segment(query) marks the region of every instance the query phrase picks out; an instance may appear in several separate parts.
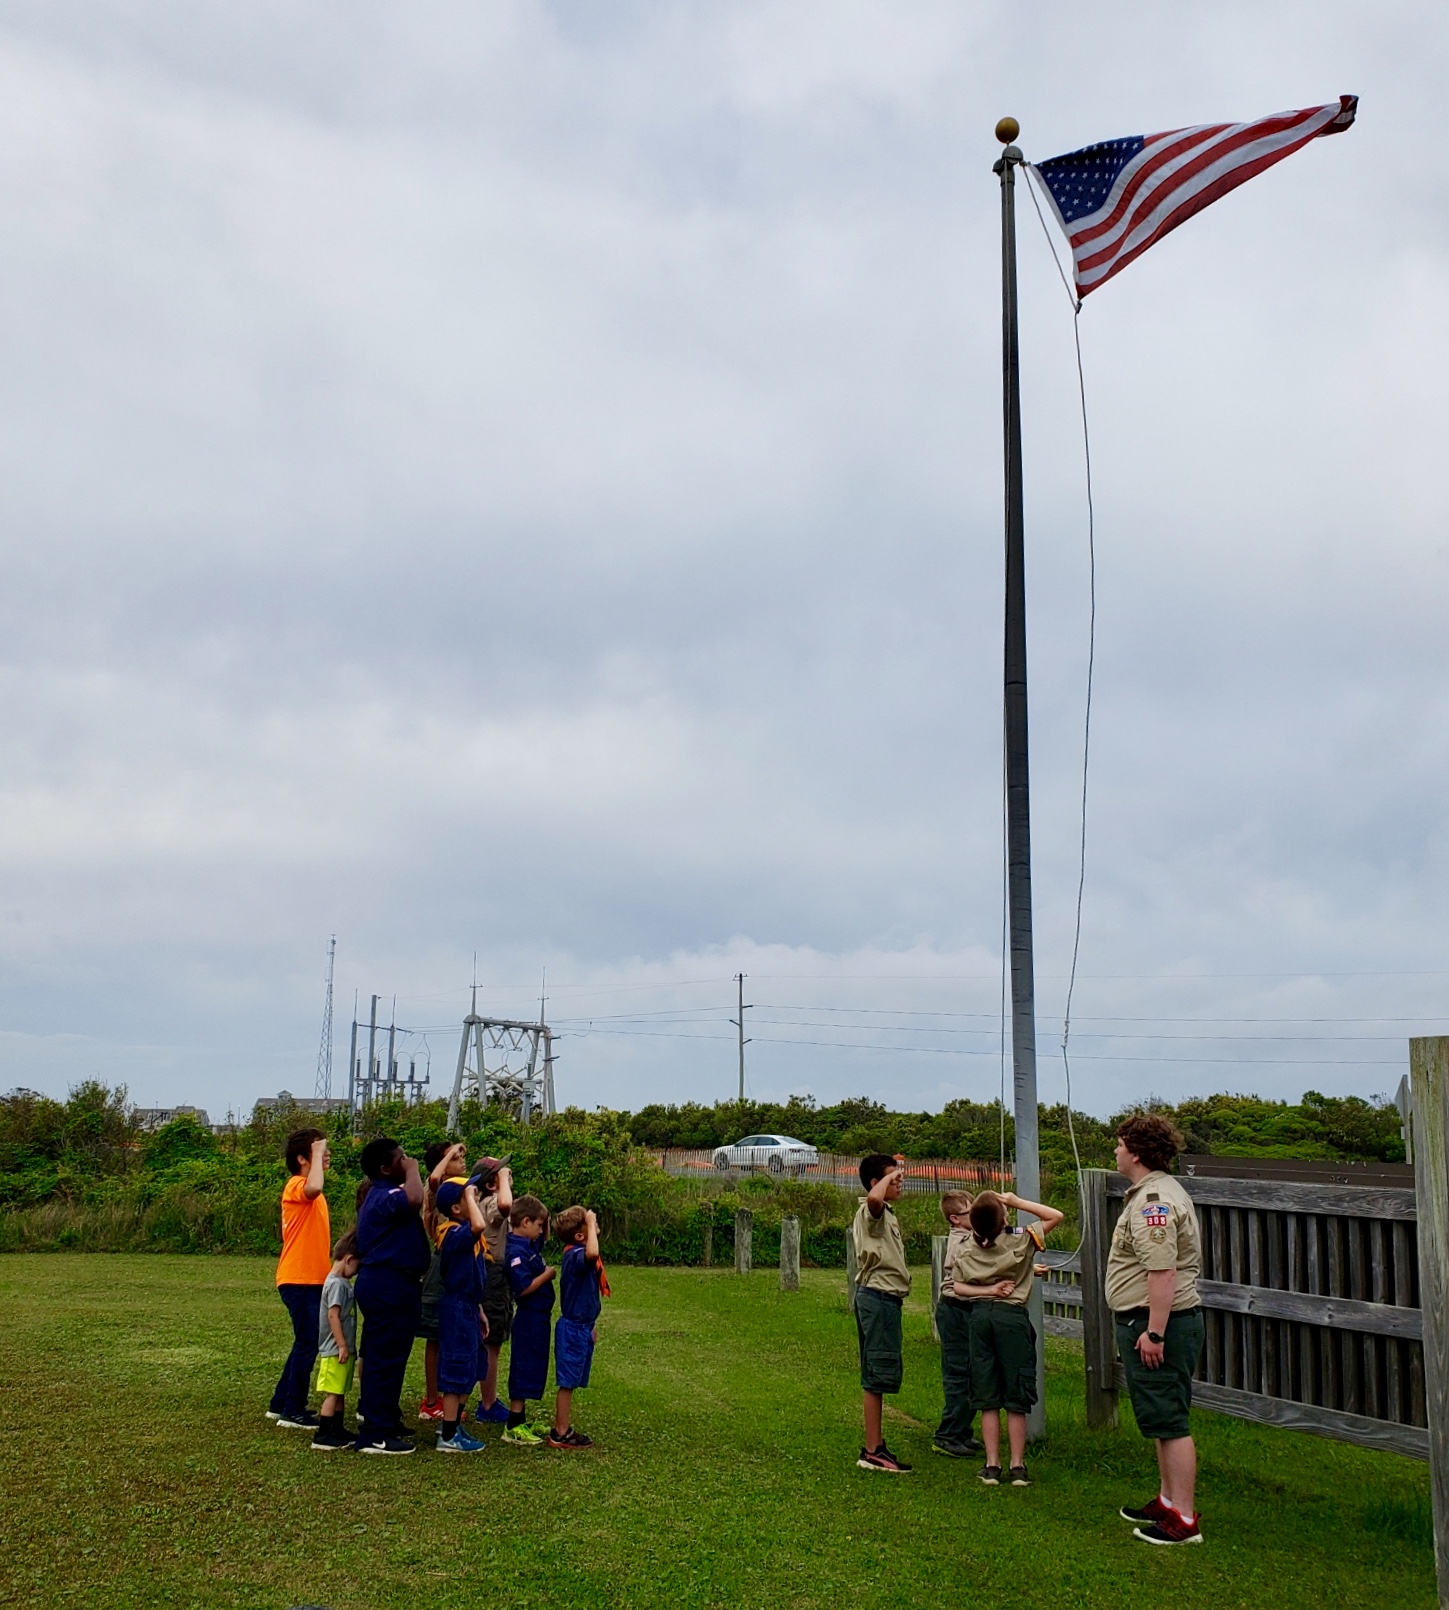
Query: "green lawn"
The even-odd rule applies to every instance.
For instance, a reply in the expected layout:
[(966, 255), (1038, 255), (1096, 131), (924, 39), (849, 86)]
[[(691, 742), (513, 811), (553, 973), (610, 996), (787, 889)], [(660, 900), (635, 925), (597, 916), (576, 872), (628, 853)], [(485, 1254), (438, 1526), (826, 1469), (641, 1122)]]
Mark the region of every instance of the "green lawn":
[(0, 1257), (0, 1387), (4, 1388), (0, 1604), (286, 1608), (310, 1603), (338, 1610), (499, 1610), (611, 1606), (850, 1607), (872, 1603), (1028, 1610), (1038, 1606), (1430, 1606), (1434, 1599), (1425, 1466), (1206, 1414), (1198, 1417), (1205, 1547), (1167, 1551), (1136, 1544), (1115, 1509), (1152, 1493), (1150, 1447), (1131, 1430), (1099, 1437), (1084, 1429), (1080, 1354), (1068, 1344), (1049, 1345), (1049, 1444), (1033, 1456), (1033, 1489), (984, 1489), (970, 1465), (930, 1454), (939, 1376), (924, 1303), (908, 1305), (906, 1381), (888, 1436), (917, 1471), (896, 1480), (860, 1472), (853, 1329), (839, 1272), (808, 1272), (800, 1295), (779, 1294), (774, 1272), (614, 1269), (591, 1389), (576, 1398), (576, 1422), (599, 1442), (587, 1455), (497, 1446), (476, 1457), (381, 1459), (310, 1452), (305, 1434), (275, 1430), (262, 1416), (284, 1349), (285, 1315), (272, 1290), (270, 1260), (62, 1254)]

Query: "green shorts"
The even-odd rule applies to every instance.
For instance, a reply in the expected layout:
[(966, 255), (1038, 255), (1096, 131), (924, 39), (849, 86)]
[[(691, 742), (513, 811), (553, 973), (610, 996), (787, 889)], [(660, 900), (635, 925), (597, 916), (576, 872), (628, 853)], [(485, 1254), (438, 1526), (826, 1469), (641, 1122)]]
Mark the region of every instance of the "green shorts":
[(1205, 1330), (1201, 1308), (1172, 1313), (1164, 1333), (1164, 1363), (1155, 1370), (1144, 1366), (1136, 1347), (1137, 1339), (1147, 1330), (1148, 1310), (1144, 1308), (1115, 1314), (1117, 1343), (1135, 1418), (1142, 1436), (1170, 1441), (1190, 1435), (1189, 1415), (1192, 1378), (1203, 1346)]
[(1006, 1410), (1013, 1413), (1027, 1413), (1037, 1400), (1037, 1362), (1036, 1335), (1025, 1304), (978, 1299), (972, 1303), (969, 1320), (970, 1369), (973, 1406), (978, 1410)]
[(903, 1375), (902, 1346), (902, 1319), (903, 1299), (865, 1287), (858, 1287), (855, 1294), (855, 1312), (859, 1342), (861, 1387), (864, 1391), (878, 1394), (897, 1393), (901, 1387)]
[(352, 1384), (356, 1360), (354, 1355), (344, 1364), (336, 1356), (323, 1356), (318, 1360), (317, 1388), (318, 1393), (345, 1396)]

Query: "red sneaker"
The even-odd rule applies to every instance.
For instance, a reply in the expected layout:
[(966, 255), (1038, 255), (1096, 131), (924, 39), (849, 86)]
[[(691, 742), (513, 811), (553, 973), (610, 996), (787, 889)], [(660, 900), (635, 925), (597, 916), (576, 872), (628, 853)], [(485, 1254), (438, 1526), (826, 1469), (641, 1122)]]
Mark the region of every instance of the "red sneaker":
[(1139, 1508), (1124, 1506), (1119, 1509), (1119, 1514), (1123, 1519), (1136, 1525), (1148, 1525), (1156, 1523), (1162, 1516), (1168, 1513), (1159, 1496), (1155, 1496)]
[(1133, 1537), (1145, 1542), (1158, 1545), (1199, 1544), (1203, 1541), (1196, 1514), (1190, 1519), (1185, 1519), (1175, 1511), (1169, 1513), (1164, 1511), (1153, 1524), (1134, 1528)]
[(419, 1420), (442, 1421), (445, 1417), (445, 1411), (441, 1397), (430, 1400), (425, 1399), (420, 1405), (418, 1411)]

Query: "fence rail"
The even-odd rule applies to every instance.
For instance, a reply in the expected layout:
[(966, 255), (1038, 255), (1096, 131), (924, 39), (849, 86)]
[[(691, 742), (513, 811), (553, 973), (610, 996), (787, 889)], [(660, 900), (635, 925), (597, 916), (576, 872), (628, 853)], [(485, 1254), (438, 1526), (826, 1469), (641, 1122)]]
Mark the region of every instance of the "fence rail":
[[(860, 1191), (859, 1168), (861, 1158), (819, 1151), (817, 1164), (793, 1167), (778, 1159), (779, 1167), (718, 1168), (715, 1163), (716, 1148), (670, 1148), (652, 1153), (664, 1172), (683, 1178), (711, 1178), (733, 1183), (752, 1176), (800, 1180), (810, 1183), (830, 1184), (846, 1190)], [(1009, 1187), (1013, 1178), (1010, 1168), (1003, 1172), (997, 1164), (985, 1161), (932, 1159), (904, 1161), (903, 1191), (907, 1194), (932, 1195), (957, 1187), (974, 1190)]]

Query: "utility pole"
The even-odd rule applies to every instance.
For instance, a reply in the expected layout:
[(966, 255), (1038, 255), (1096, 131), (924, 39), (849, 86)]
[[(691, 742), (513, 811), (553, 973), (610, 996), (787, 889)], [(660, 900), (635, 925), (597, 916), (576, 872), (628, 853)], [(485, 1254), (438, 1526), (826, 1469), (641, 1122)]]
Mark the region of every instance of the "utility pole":
[(332, 1091), (332, 1061), (334, 974), (336, 939), (334, 934), (329, 941), (323, 1024), (318, 1056), (315, 1085), (315, 1094), (318, 1098), (330, 1099)]
[(377, 1008), (380, 997), (374, 994), (371, 998), (366, 1079), (363, 1089), (366, 1093), (365, 1102), (375, 1098), (376, 1062), (376, 1054)]
[(396, 1073), (395, 1050), (395, 1036), (396, 1030), (395, 1019), (396, 997), (393, 998), (388, 1037), (387, 1067), (384, 1087), (390, 1099), (395, 1093), (395, 1077)]
[(737, 1027), (738, 1035), (738, 1101), (742, 1106), (745, 1100), (745, 1066), (744, 1047), (750, 1042), (744, 1033), (744, 1012), (749, 1008), (743, 1000), (743, 983), (746, 976), (741, 972), (735, 976), (738, 987), (738, 1016), (730, 1020)]
[[(1005, 513), (1004, 731), (1007, 809), (1008, 881), (1015, 1137), (1015, 1180), (1018, 1193), (1033, 1201), (1041, 1199), (1035, 1038), (1029, 780), (1027, 653), (1025, 598), (1023, 497), (1014, 190), (1015, 169), (1025, 161), (1015, 142), (1020, 130), (1015, 118), (1002, 118), (994, 131), (1005, 149), (992, 170), (1000, 177), (1002, 246), (1003, 408)], [(1028, 1419), (1029, 1436), (1039, 1439), (1044, 1433), (1044, 1360), (1038, 1347), (1038, 1400)], [(1029, 1304), (1036, 1335), (1043, 1335), (1040, 1284), (1034, 1284)]]

